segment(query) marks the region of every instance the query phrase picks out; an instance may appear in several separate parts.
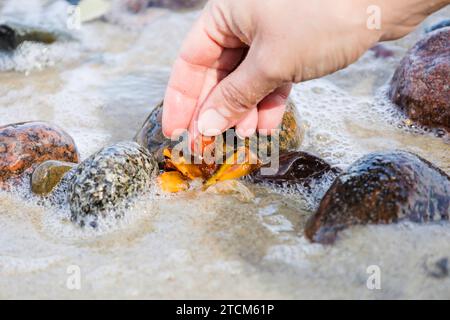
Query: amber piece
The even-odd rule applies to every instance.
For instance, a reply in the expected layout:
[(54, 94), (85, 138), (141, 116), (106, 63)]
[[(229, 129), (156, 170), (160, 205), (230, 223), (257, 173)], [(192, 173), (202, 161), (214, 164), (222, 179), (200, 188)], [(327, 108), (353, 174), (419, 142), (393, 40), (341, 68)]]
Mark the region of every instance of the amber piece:
[(174, 168), (180, 172), (186, 177), (192, 180), (203, 177), (203, 173), (202, 172), (198, 166), (192, 163), (188, 163), (186, 159), (182, 156), (176, 157), (174, 157), (172, 153), (169, 149), (164, 149), (163, 153), (166, 158), (166, 164), (170, 167)]
[(174, 193), (187, 190), (189, 187), (188, 183), (180, 172), (174, 171), (168, 171), (170, 172), (165, 172), (161, 174), (158, 178), (158, 182), (161, 188), (164, 192), (173, 193)]
[(232, 155), (231, 155), (213, 176), (204, 183), (206, 187), (210, 186), (218, 182), (232, 179), (236, 179), (240, 178), (249, 174), (261, 166), (255, 155), (246, 147), (241, 147)]

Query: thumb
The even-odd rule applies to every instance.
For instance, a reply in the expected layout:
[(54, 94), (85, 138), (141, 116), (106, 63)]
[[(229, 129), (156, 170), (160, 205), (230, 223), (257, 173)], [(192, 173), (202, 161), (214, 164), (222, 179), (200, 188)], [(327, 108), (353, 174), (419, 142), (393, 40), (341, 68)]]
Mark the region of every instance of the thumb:
[(219, 83), (211, 92), (200, 110), (198, 120), (198, 129), (200, 133), (206, 136), (214, 136), (218, 135), (237, 124), (241, 120), (267, 96), (282, 84), (283, 82), (266, 69), (268, 59), (265, 64), (259, 61), (265, 61), (253, 54), (251, 49), (247, 56), (241, 64), (231, 73)]

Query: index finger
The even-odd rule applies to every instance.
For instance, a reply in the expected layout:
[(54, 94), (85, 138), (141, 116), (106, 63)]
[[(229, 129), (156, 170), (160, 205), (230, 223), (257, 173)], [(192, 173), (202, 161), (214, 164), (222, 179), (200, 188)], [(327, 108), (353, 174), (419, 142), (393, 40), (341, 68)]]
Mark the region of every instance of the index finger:
[(162, 121), (163, 132), (166, 137), (171, 137), (174, 133), (176, 136), (178, 130), (183, 130), (187, 129), (191, 120), (203, 88), (208, 69), (217, 67), (217, 62), (224, 49), (207, 34), (205, 23), (204, 13), (193, 27), (184, 42), (178, 57), (174, 63), (164, 100), (163, 114)]

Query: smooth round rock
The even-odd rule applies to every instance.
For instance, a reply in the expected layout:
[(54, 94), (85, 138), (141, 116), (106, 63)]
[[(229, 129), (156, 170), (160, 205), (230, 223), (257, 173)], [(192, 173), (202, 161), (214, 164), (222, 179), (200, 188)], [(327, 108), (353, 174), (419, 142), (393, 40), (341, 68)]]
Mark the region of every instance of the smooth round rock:
[(440, 128), (450, 131), (450, 85), (449, 81), (450, 73), (450, 28), (446, 27), (433, 32), (416, 44), (407, 54), (401, 62), (392, 79), (390, 87), (389, 95), (392, 101), (400, 107), (407, 115), (412, 120), (422, 125), (436, 128)]
[[(148, 189), (159, 171), (157, 163), (152, 155), (144, 148), (133, 142), (121, 142), (102, 149), (81, 163), (76, 169), (68, 184), (68, 199), (72, 220), (77, 222), (82, 226), (88, 224), (95, 227), (98, 216), (114, 211), (123, 205), (127, 205), (131, 198), (143, 193)], [(120, 216), (121, 212), (115, 212), (115, 216)]]
[(0, 127), (0, 189), (6, 189), (24, 174), (31, 173), (36, 166), (45, 161), (50, 160), (57, 160), (75, 163), (79, 162), (79, 155), (74, 140), (62, 129), (54, 125), (44, 122), (27, 122), (23, 123), (12, 124)]
[(139, 131), (136, 135), (134, 139), (137, 143), (146, 148), (156, 157), (158, 162), (161, 163), (164, 161), (163, 150), (176, 144), (176, 142), (166, 138), (162, 131), (162, 122), (163, 102), (160, 102), (152, 111), (145, 121), (143, 125)]
[(328, 175), (336, 176), (340, 173), (341, 169), (332, 166), (323, 160), (309, 153), (298, 151), (292, 151), (282, 154), (279, 158), (278, 169), (272, 174), (264, 175), (261, 169), (254, 172), (250, 175), (250, 181), (258, 183), (267, 183), (282, 186), (301, 185), (305, 187), (309, 187), (325, 175), (330, 174)]
[(50, 193), (61, 180), (67, 172), (77, 165), (73, 163), (51, 160), (42, 163), (34, 170), (31, 179), (31, 188), (32, 192), (38, 195), (46, 195)]
[(339, 176), (334, 182), (323, 198), (317, 211), (308, 221), (305, 230), (305, 236), (313, 242), (328, 243), (334, 242), (339, 231), (353, 225), (362, 224), (388, 224), (407, 219), (416, 222), (426, 222), (444, 220), (448, 220), (450, 213), (450, 177), (441, 170), (429, 162), (414, 154), (402, 151), (372, 153), (355, 162), (347, 171)]

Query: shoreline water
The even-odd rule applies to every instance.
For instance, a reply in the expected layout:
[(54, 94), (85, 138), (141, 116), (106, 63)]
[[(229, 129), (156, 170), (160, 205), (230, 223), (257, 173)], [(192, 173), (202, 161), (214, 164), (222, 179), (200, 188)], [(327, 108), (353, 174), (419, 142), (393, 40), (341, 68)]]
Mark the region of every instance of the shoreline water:
[[(256, 196), (254, 203), (241, 203), (231, 196), (189, 195), (158, 197), (151, 193), (138, 200), (124, 219), (100, 231), (82, 230), (70, 223), (66, 213), (40, 206), (32, 199), (26, 202), (20, 194), (0, 193), (0, 299), (22, 298), (120, 298), (251, 299), (338, 298), (373, 299), (450, 298), (450, 277), (436, 278), (433, 271), (440, 260), (450, 258), (450, 228), (448, 224), (420, 225), (409, 223), (386, 226), (363, 226), (344, 231), (335, 246), (324, 246), (310, 243), (303, 237), (303, 226), (310, 215), (307, 200), (294, 192), (286, 193), (249, 185)], [(99, 21), (86, 24), (76, 35), (78, 42), (47, 47), (31, 45), (13, 59), (18, 71), (0, 71), (0, 116), (3, 124), (33, 120), (48, 120), (67, 130), (74, 138), (84, 159), (105, 145), (132, 138), (144, 120), (163, 95), (171, 64), (184, 35), (198, 12), (160, 12), (144, 29)], [(388, 102), (383, 90), (402, 56), (424, 33), (426, 27), (450, 15), (448, 8), (431, 17), (414, 33), (402, 40), (385, 44), (396, 53), (393, 58), (381, 59), (368, 52), (357, 63), (331, 76), (296, 85), (292, 95), (307, 129), (302, 150), (311, 152), (342, 168), (368, 152), (395, 148), (411, 151), (431, 161), (450, 175), (450, 154), (442, 151), (449, 148), (449, 139), (399, 128), (403, 120)], [(367, 289), (368, 267), (378, 265), (382, 274), (381, 290)], [(69, 289), (67, 282), (73, 274), (73, 266), (79, 266), (81, 288)], [(39, 7), (39, 1), (35, 0), (20, 10), (33, 21), (40, 20), (30, 11)], [(19, 5), (7, 0), (8, 10)], [(0, 69), (6, 66), (0, 58)]]

